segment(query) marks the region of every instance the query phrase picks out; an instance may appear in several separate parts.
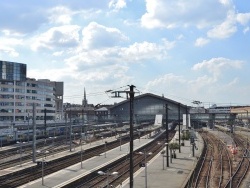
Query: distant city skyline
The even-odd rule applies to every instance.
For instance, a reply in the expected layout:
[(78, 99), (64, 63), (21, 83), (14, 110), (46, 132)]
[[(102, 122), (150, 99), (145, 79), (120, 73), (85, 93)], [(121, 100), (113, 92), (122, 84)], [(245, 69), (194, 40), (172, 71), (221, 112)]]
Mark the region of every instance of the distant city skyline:
[(242, 0), (202, 0), (198, 1), (192, 0), (188, 1), (152, 0), (107, 0), (99, 1), (95, 0), (86, 2), (76, 0), (68, 1), (64, 0), (58, 1), (43, 0), (39, 1), (25, 0), (21, 1), (15, 0), (10, 1), (2, 0), (0, 4), (0, 60), (27, 64), (27, 77), (38, 79), (46, 79), (64, 82), (64, 102), (82, 104), (85, 87), (88, 104), (110, 104), (124, 100), (125, 94), (122, 99), (114, 99), (108, 90), (126, 90), (131, 83), (136, 86), (136, 92), (147, 93), (153, 93), (185, 104), (194, 106), (193, 101), (201, 101), (203, 105), (250, 105), (249, 99), (250, 93), (250, 81), (249, 77), (250, 69), (250, 3)]

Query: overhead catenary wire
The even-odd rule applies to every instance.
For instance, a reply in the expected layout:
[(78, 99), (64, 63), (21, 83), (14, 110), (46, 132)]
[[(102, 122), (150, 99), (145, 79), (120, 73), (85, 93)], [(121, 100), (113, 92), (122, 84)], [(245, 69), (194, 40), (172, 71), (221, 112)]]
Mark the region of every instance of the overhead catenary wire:
[[(102, 101), (104, 102), (99, 102), (99, 104), (103, 104), (103, 103), (111, 100), (112, 99), (111, 92), (114, 91), (119, 90), (123, 90), (125, 91), (129, 89), (128, 85), (127, 85), (112, 89), (114, 88), (109, 88), (108, 90), (90, 93), (87, 93), (88, 98), (92, 97), (105, 96), (108, 98), (104, 100)], [(168, 93), (163, 93), (164, 96), (171, 99), (172, 100), (181, 100), (182, 103), (185, 103), (190, 105), (193, 106), (193, 101), (197, 100), (198, 99), (192, 99), (179, 96), (174, 94)], [(231, 105), (239, 106), (243, 106), (247, 104), (234, 103), (230, 102), (228, 103), (224, 103), (212, 101), (206, 101), (198, 100), (202, 102), (200, 106), (206, 107), (210, 107), (211, 105), (216, 104), (219, 106), (233, 106)], [(143, 87), (138, 86), (134, 89), (137, 91), (137, 95), (141, 95), (141, 94), (150, 92), (157, 95), (162, 95), (162, 93), (160, 94), (158, 93), (160, 92), (153, 89), (150, 89)], [(68, 95), (64, 96), (64, 99), (67, 100), (74, 100), (81, 99), (83, 98), (83, 94), (77, 94), (75, 95)], [(120, 99), (122, 99), (126, 100), (128, 98), (124, 97), (120, 97)], [(148, 92), (143, 92), (143, 91), (147, 91)]]
[[(233, 106), (231, 105), (237, 106), (237, 105), (241, 106), (245, 106), (247, 104), (232, 102), (224, 103), (216, 101), (206, 101), (198, 100), (202, 102), (203, 103), (199, 106), (208, 107), (209, 107), (213, 104), (217, 104), (219, 106)], [(174, 94), (168, 93), (163, 93), (165, 97), (169, 98), (173, 100), (177, 100), (179, 99), (185, 103), (189, 103), (192, 107), (192, 102), (198, 99), (192, 99), (179, 96)], [(153, 93), (157, 95), (162, 95), (160, 94), (159, 93), (159, 92), (153, 89), (150, 89), (143, 87), (138, 86), (136, 87), (141, 89), (139, 90), (147, 90), (145, 91)]]

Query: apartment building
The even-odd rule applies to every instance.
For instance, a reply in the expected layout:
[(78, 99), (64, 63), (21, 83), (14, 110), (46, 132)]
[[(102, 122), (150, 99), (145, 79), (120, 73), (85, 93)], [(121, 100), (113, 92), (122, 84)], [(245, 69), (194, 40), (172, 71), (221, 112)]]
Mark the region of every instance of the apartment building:
[(46, 113), (46, 120), (51, 120), (62, 119), (63, 115), (63, 82), (59, 82), (51, 81), (47, 79), (39, 79), (27, 78), (26, 74), (27, 70), (26, 64), (11, 62), (4, 61), (0, 61), (0, 121), (9, 121), (14, 123), (26, 121), (32, 118), (33, 114), (33, 103), (36, 110), (36, 120), (43, 120)]

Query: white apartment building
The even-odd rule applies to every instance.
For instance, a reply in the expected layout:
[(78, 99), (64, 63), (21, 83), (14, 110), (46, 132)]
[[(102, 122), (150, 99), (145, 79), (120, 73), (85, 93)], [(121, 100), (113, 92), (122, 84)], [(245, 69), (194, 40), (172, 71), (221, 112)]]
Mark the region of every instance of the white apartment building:
[(33, 113), (33, 103), (35, 107), (36, 116), (36, 120), (44, 120), (45, 115), (46, 113), (46, 120), (53, 120), (62, 119), (63, 115), (63, 82), (57, 82), (51, 81), (47, 79), (38, 79), (38, 80), (26, 77), (26, 64), (17, 63), (13, 62), (0, 61), (0, 122), (10, 122), (14, 123), (23, 122), (32, 119)]

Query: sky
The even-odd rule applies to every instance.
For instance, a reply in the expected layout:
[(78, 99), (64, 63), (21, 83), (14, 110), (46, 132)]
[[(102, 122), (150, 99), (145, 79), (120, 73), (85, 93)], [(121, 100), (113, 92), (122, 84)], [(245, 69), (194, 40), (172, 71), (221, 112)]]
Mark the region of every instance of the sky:
[(110, 104), (124, 100), (126, 97), (125, 93), (121, 94), (122, 98), (112, 98), (113, 94), (106, 91), (127, 91), (130, 84), (135, 86), (136, 95), (147, 93), (151, 93), (177, 101), (187, 105), (194, 105), (192, 101), (201, 101), (203, 106), (215, 104), (220, 105), (250, 105), (250, 4), (248, 0), (130, 0), (94, 0), (88, 1), (70, 0), (44, 0), (40, 1), (28, 0), (0, 0), (0, 60), (23, 63), (27, 64), (27, 77), (32, 78), (64, 82), (64, 102), (80, 104), (83, 98), (85, 87), (88, 103), (93, 104)]

